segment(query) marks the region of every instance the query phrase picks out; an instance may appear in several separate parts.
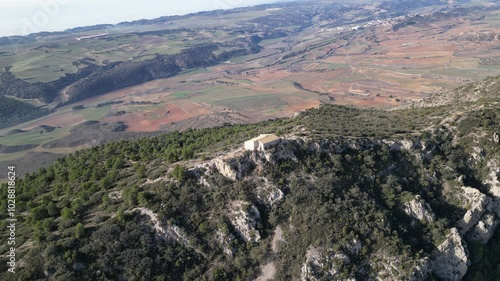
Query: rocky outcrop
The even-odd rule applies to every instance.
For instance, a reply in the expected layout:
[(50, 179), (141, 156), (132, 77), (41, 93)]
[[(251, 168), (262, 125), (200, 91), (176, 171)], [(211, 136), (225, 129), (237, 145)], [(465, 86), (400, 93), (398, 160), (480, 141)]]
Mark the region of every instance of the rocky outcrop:
[(428, 259), (427, 257), (420, 260), (413, 270), (412, 274), (410, 276), (409, 281), (416, 281), (425, 280), (431, 270), (431, 264), (429, 258)]
[(414, 140), (408, 140), (388, 141), (383, 141), (388, 145), (389, 145), (390, 150), (403, 150), (410, 151), (415, 149), (421, 146), (420, 141), (421, 140), (416, 139)]
[(231, 203), (230, 209), (229, 218), (233, 226), (240, 238), (247, 242), (257, 242), (261, 240), (261, 236), (258, 230), (257, 231), (257, 226), (260, 221), (260, 213), (255, 206), (248, 202), (239, 201), (235, 201)]
[[(422, 258), (411, 260), (402, 260), (397, 256), (387, 255), (382, 250), (372, 255), (366, 265), (375, 273), (374, 280), (425, 280), (431, 273), (444, 280), (460, 280), (466, 273), (470, 264), (465, 239), (472, 242), (485, 243), (490, 239), (499, 223), (497, 217), (500, 210), (500, 201), (494, 196), (500, 196), (500, 185), (498, 175), (499, 165), (493, 159), (486, 163), (491, 172), (485, 186), (490, 188), (488, 195), (475, 188), (465, 187), (463, 177), (459, 177), (454, 187), (449, 189), (453, 191), (453, 198), (458, 200), (460, 208), (466, 209), (465, 215), (458, 221), (445, 240), (432, 255), (428, 254)], [(204, 172), (200, 169), (200, 177), (209, 178), (215, 170), (227, 178), (251, 182), (255, 188), (254, 193), (260, 202), (270, 206), (283, 199), (285, 195), (282, 189), (287, 186), (280, 186), (262, 175), (266, 166), (284, 161), (297, 161), (305, 153), (341, 153), (346, 150), (355, 149), (370, 149), (381, 147), (407, 155), (411, 153), (417, 160), (432, 159), (439, 145), (434, 141), (425, 141), (417, 137), (405, 140), (382, 140), (346, 139), (324, 140), (317, 142), (303, 138), (298, 137), (287, 139), (275, 147), (264, 151), (248, 151), (238, 150), (204, 163)], [(361, 242), (355, 239), (335, 252), (331, 249), (311, 246), (306, 253), (306, 257), (301, 269), (301, 280), (340, 280), (339, 274), (351, 261), (356, 259), (363, 246)], [(233, 201), (229, 206), (227, 216), (232, 226), (231, 231), (235, 236), (228, 236), (227, 232), (217, 232), (216, 237), (222, 249), (227, 256), (233, 256), (235, 251), (230, 240), (238, 238), (246, 242), (254, 243), (261, 240), (259, 211), (251, 202)], [(403, 204), (402, 209), (408, 216), (423, 222), (436, 222), (436, 216), (428, 203), (417, 194), (413, 199)], [(262, 275), (259, 280), (269, 280), (274, 274), (272, 268), (274, 260), (272, 258), (261, 264)], [(277, 226), (272, 243), (272, 253), (279, 253), (279, 243), (283, 238), (283, 230)], [(476, 163), (484, 159), (486, 151), (478, 147), (474, 150)], [(398, 165), (392, 165), (381, 174), (392, 173)], [(429, 174), (428, 180), (432, 181), (437, 176)]]
[(306, 260), (301, 269), (301, 281), (307, 281), (334, 280), (336, 276), (344, 266), (350, 264), (350, 257), (343, 253), (336, 253), (331, 250), (326, 250), (319, 248), (311, 246), (308, 250), (306, 254)]
[(467, 272), (470, 261), (468, 257), (467, 245), (456, 228), (452, 228), (450, 233), (445, 241), (439, 246), (432, 265), (432, 272), (438, 277), (444, 280), (451, 281), (459, 281)]
[(113, 191), (108, 194), (109, 199), (113, 200), (115, 202), (121, 202), (122, 200), (122, 193), (124, 192), (120, 191)]
[(155, 231), (160, 238), (171, 241), (175, 241), (180, 243), (189, 248), (193, 248), (192, 247), (186, 234), (178, 226), (174, 225), (170, 226), (171, 225), (163, 225), (157, 215), (152, 210), (145, 208), (138, 208), (131, 210), (131, 212), (138, 211), (142, 214), (149, 217)]
[(475, 145), (472, 149), (472, 153), (471, 154), (472, 158), (476, 161), (479, 161), (484, 158), (485, 154), (485, 152), (483, 148), (476, 146)]
[(468, 232), (466, 236), (468, 240), (479, 243), (486, 244), (490, 240), (493, 235), (495, 230), (499, 223), (494, 214), (490, 213), (485, 213), (479, 222)]
[(257, 184), (256, 194), (260, 201), (265, 202), (270, 205), (272, 205), (277, 202), (283, 199), (285, 195), (283, 191), (276, 186), (269, 182), (269, 180), (263, 177), (260, 177)]
[(264, 152), (264, 156), (266, 160), (273, 164), (275, 164), (282, 161), (289, 161), (298, 162), (298, 159), (296, 155), (295, 155), (298, 148), (294, 146), (298, 143), (296, 141), (286, 140), (282, 140), (282, 141), (279, 145), (272, 149), (268, 150)]
[(414, 199), (404, 204), (404, 212), (408, 215), (418, 220), (423, 221), (427, 221), (431, 222), (435, 221), (435, 216), (431, 209), (431, 208), (418, 194)]
[(409, 268), (407, 264), (408, 260), (402, 260), (400, 256), (388, 255), (381, 250), (376, 253), (370, 258), (370, 265), (373, 269), (375, 275), (373, 279), (379, 281), (392, 281), (407, 280), (409, 273), (404, 268)]
[(457, 226), (460, 230), (461, 234), (465, 234), (470, 229), (478, 222), (481, 216), (486, 209), (486, 206), (491, 202), (491, 198), (482, 193), (478, 190), (473, 188), (467, 187), (462, 187), (463, 192), (461, 197), (465, 199), (466, 205), (470, 206), (467, 211), (463, 218), (457, 222)]
[(229, 157), (225, 158), (218, 158), (212, 161), (212, 165), (216, 167), (216, 168), (221, 174), (230, 179), (235, 180), (241, 179), (252, 172), (256, 165), (254, 161), (250, 157), (246, 155), (241, 155), (243, 156), (233, 158)]
[(231, 244), (234, 239), (235, 239), (234, 235), (226, 231), (220, 229), (216, 231), (216, 234), (215, 239), (224, 252), (227, 256), (232, 257), (234, 254), (236, 250)]

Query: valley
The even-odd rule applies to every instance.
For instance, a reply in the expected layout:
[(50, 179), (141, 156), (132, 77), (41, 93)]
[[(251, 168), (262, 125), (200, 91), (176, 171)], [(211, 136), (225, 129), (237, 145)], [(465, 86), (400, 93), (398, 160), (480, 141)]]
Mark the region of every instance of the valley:
[[(0, 64), (6, 68), (0, 75), (0, 96), (36, 109), (26, 110), (30, 115), (18, 118), (19, 124), (0, 129), (0, 144), (6, 146), (14, 142), (21, 146), (0, 154), (7, 161), (19, 159), (32, 152), (61, 153), (61, 149), (70, 152), (80, 149), (81, 145), (53, 148), (47, 143), (71, 136), (72, 128), (86, 125), (88, 121), (98, 121), (106, 125), (121, 124), (121, 129), (131, 133), (165, 132), (217, 126), (224, 124), (245, 124), (276, 118), (293, 116), (297, 112), (324, 104), (350, 105), (386, 109), (397, 107), (441, 91), (500, 74), (494, 58), (500, 57), (500, 40), (495, 34), (499, 33), (500, 9), (495, 6), (451, 5), (430, 1), (417, 8), (398, 9), (386, 4), (335, 4), (318, 1), (305, 5), (293, 2), (159, 19), (77, 29), (25, 39), (13, 38), (2, 43)], [(41, 137), (31, 133), (8, 134), (14, 130), (37, 130), (41, 126), (55, 126), (57, 134), (41, 132)], [(88, 141), (88, 145), (119, 138), (99, 130), (100, 139)], [(102, 34), (98, 37), (76, 40), (89, 34)], [(36, 118), (31, 121), (21, 122), (27, 118)]]

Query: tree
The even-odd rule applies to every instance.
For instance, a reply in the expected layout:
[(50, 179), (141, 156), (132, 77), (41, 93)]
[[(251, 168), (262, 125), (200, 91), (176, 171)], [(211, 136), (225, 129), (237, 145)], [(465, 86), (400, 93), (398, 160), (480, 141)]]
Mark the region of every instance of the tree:
[(32, 223), (35, 223), (42, 220), (48, 216), (48, 214), (47, 207), (43, 206), (38, 206), (40, 207), (33, 208), (30, 213), (30, 218)]
[(186, 180), (187, 178), (187, 172), (188, 172), (186, 168), (182, 166), (178, 165), (176, 165), (173, 170), (171, 174), (172, 174), (172, 176), (180, 182), (182, 182)]
[(146, 177), (146, 169), (145, 165), (139, 165), (139, 166), (136, 172), (136, 175), (138, 179), (142, 179)]
[(64, 220), (69, 220), (73, 219), (73, 213), (70, 208), (66, 207), (65, 207), (62, 212), (61, 215)]
[(144, 192), (139, 192), (137, 197), (138, 203), (142, 206), (147, 206), (149, 203), (149, 199), (150, 195), (148, 193)]
[(120, 157), (117, 157), (113, 165), (113, 168), (117, 170), (123, 168), (125, 163), (125, 162), (122, 155), (118, 156)]
[(75, 238), (80, 239), (82, 237), (83, 237), (85, 230), (84, 231), (84, 226), (80, 223), (78, 223), (75, 228)]
[(52, 202), (51, 202), (47, 205), (48, 215), (52, 217), (57, 217), (59, 214), (59, 210), (56, 205)]
[(123, 197), (126, 203), (133, 205), (137, 204), (137, 197), (139, 192), (139, 188), (138, 186), (134, 186), (130, 188), (126, 188), (123, 192)]

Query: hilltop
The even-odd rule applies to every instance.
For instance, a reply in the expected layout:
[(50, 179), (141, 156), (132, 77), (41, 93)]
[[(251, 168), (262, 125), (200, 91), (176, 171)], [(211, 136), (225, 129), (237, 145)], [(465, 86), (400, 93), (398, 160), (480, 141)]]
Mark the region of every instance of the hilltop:
[[(498, 275), (500, 235), (496, 230), (500, 216), (500, 189), (499, 96), (494, 90), (500, 77), (458, 89), (449, 101), (428, 106), (388, 111), (331, 105), (324, 105), (293, 117), (243, 125), (226, 125), (221, 127), (175, 132), (150, 138), (114, 142), (76, 152), (18, 181), (17, 196), (19, 266), (17, 275), (6, 275), (6, 264), (2, 265), (2, 280), (269, 280), (459, 280), (494, 280)], [(242, 150), (242, 142), (264, 133), (274, 133), (284, 138), (280, 144), (263, 152)], [(6, 186), (2, 186), (2, 196), (6, 196)]]

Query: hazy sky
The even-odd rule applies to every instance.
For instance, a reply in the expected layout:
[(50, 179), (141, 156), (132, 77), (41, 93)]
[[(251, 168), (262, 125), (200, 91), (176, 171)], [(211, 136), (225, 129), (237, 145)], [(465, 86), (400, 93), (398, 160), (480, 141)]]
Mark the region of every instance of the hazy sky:
[(249, 6), (266, 3), (277, 2), (272, 0), (0, 0), (0, 36), (21, 35), (42, 31), (57, 31), (75, 27), (107, 23), (115, 23), (145, 18), (149, 19), (167, 15), (185, 14), (192, 12), (220, 9), (226, 9), (244, 6)]

